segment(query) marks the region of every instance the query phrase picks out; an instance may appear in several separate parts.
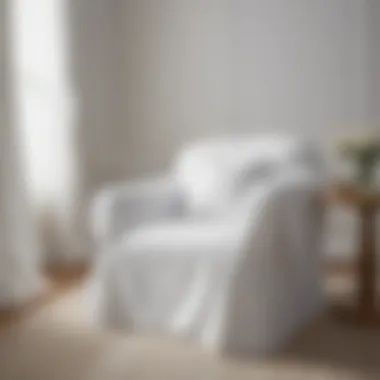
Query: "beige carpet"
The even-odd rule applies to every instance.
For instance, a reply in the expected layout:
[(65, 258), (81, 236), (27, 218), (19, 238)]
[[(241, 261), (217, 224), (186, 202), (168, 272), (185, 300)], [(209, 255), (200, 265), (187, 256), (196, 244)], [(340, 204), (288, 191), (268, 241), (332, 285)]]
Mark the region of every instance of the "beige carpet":
[(380, 332), (357, 330), (336, 324), (326, 318), (296, 342), (285, 353), (271, 360), (252, 360), (240, 361), (218, 358), (206, 353), (194, 345), (167, 338), (132, 336), (118, 336), (101, 331), (94, 326), (85, 314), (85, 309), (79, 292), (75, 291), (42, 310), (29, 321), (20, 326), (2, 333), (0, 337), (0, 380), (117, 380), (121, 379), (136, 380), (166, 380), (171, 379), (188, 380), (240, 380), (251, 379), (276, 380), (281, 379), (298, 380), (325, 380), (380, 379)]

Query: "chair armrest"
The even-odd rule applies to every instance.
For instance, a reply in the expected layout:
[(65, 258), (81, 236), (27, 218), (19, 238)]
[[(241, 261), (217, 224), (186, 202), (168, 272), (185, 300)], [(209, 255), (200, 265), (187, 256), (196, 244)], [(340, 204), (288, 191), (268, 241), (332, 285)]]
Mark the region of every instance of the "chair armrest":
[[(324, 209), (321, 199), (321, 195), (324, 191), (325, 183), (317, 176), (312, 172), (304, 170), (294, 170), (284, 174), (277, 179), (272, 185), (268, 187), (268, 193), (265, 202), (262, 203), (264, 219), (270, 219), (274, 227), (275, 225), (290, 237), (300, 236), (304, 239), (309, 239), (313, 238), (313, 244), (309, 240), (309, 244), (316, 248), (317, 243), (321, 240)], [(302, 227), (303, 233), (300, 232)], [(305, 233), (306, 231), (311, 233)]]
[(149, 180), (133, 182), (111, 186), (100, 191), (94, 198), (90, 208), (90, 226), (92, 235), (98, 249), (101, 249), (110, 243), (121, 237), (125, 232), (144, 223), (156, 221), (160, 219), (180, 216), (183, 212), (183, 205), (181, 192), (175, 182), (168, 178), (158, 178)]
[[(240, 259), (231, 277), (233, 285), (229, 295), (229, 315), (226, 320), (226, 342), (232, 342), (232, 350), (243, 349), (269, 351), (280, 342), (285, 342), (291, 332), (307, 313), (323, 301), (321, 284), (322, 272), (320, 249), (323, 208), (318, 206), (321, 183), (312, 175), (293, 173), (288, 173), (266, 187), (257, 195), (252, 194), (252, 202), (247, 212), (245, 236)], [(251, 337), (255, 336), (256, 347), (249, 347), (251, 340), (241, 332), (250, 329)], [(248, 291), (250, 298), (244, 296)], [(245, 329), (237, 326), (247, 326)], [(243, 298), (245, 302), (239, 302)]]

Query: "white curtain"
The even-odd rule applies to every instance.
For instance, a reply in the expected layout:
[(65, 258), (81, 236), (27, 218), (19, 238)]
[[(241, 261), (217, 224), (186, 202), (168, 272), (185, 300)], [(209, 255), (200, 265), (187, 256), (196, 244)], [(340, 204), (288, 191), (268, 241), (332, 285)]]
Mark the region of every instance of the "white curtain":
[(25, 149), (24, 161), (28, 175), (28, 187), (32, 200), (34, 213), (37, 217), (40, 235), (44, 243), (45, 252), (43, 257), (47, 261), (69, 261), (76, 260), (82, 249), (75, 231), (79, 196), (79, 189), (76, 156), (75, 116), (76, 102), (70, 75), (69, 65), (68, 26), (66, 0), (13, 0), (13, 26), (15, 61), (17, 102), (22, 142)]
[(19, 143), (18, 132), (14, 116), (12, 84), (14, 78), (12, 74), (10, 57), (11, 37), (9, 25), (9, 15), (6, 1), (0, 1), (0, 8), (0, 307), (17, 306), (37, 296), (42, 289), (43, 282), (39, 274), (39, 247), (34, 228), (32, 215), (27, 193), (26, 179), (21, 157), (22, 147)]

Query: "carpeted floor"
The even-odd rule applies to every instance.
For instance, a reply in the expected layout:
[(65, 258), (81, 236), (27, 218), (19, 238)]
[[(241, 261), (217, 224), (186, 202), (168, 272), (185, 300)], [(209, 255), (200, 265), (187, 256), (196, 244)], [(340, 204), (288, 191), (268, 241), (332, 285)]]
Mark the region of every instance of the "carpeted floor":
[(251, 360), (241, 361), (218, 358), (204, 352), (198, 346), (168, 338), (113, 335), (96, 328), (86, 314), (80, 293), (77, 289), (41, 310), (32, 318), (21, 325), (0, 333), (0, 380), (7, 380), (132, 380), (166, 380), (170, 379), (187, 380), (243, 380), (247, 379), (280, 380), (331, 380), (380, 379), (380, 332), (349, 328), (335, 323), (327, 318), (307, 332), (284, 353), (271, 360)]

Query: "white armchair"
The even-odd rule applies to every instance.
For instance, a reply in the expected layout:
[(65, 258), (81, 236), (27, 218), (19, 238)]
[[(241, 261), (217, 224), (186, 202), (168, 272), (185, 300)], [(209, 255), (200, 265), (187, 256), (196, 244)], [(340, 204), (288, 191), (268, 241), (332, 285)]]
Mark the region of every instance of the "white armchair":
[(245, 350), (256, 354), (268, 353), (278, 349), (321, 311), (323, 300), (320, 283), (321, 275), (321, 259), (320, 255), (322, 211), (318, 204), (318, 195), (323, 182), (322, 166), (317, 153), (308, 145), (293, 138), (262, 138), (205, 141), (182, 151), (171, 176), (167, 178), (114, 187), (104, 190), (96, 197), (92, 211), (92, 223), (95, 240), (100, 253), (94, 277), (100, 286), (99, 311), (106, 326), (134, 330), (158, 330), (172, 332), (199, 339), (204, 345), (220, 351), (235, 354)]

